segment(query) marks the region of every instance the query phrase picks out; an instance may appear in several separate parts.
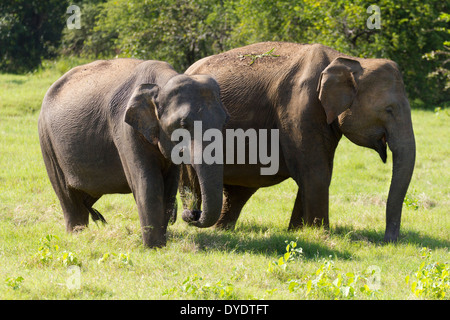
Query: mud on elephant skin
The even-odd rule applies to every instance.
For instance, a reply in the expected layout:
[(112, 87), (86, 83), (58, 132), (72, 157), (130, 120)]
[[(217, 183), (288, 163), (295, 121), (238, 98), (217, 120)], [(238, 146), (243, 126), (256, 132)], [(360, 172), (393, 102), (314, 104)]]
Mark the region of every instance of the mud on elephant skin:
[[(412, 124), (410, 106), (406, 96), (401, 74), (395, 62), (383, 59), (366, 59), (351, 57), (319, 44), (301, 44), (277, 42), (265, 42), (234, 49), (224, 53), (204, 58), (193, 64), (185, 73), (189, 75), (202, 74), (213, 76), (218, 82), (221, 89), (222, 101), (231, 118), (225, 129), (279, 129), (280, 155), (279, 172), (273, 176), (261, 176), (257, 165), (224, 165), (224, 198), (221, 216), (216, 226), (222, 228), (234, 228), (243, 206), (258, 188), (273, 185), (292, 176), (299, 187), (289, 226), (290, 230), (304, 225), (329, 224), (329, 188), (332, 175), (334, 153), (343, 134), (357, 145), (374, 149), (385, 163), (388, 145), (393, 155), (393, 170), (386, 210), (386, 222), (385, 241), (397, 241), (399, 234), (403, 200), (410, 182), (415, 162), (415, 141)], [(180, 189), (189, 188), (198, 197), (200, 193), (197, 180), (190, 166), (183, 166)]]
[[(67, 232), (88, 225), (90, 212), (94, 220), (102, 217), (92, 206), (103, 194), (132, 192), (137, 204), (144, 244), (150, 247), (163, 246), (166, 242), (166, 231), (169, 220), (176, 211), (176, 196), (179, 178), (179, 167), (172, 162), (170, 156), (174, 144), (171, 140), (171, 133), (178, 128), (193, 128), (193, 121), (202, 121), (204, 129), (212, 128), (223, 129), (227, 115), (220, 100), (220, 92), (217, 83), (209, 76), (188, 75), (178, 74), (168, 63), (157, 61), (145, 61), (133, 59), (98, 61), (72, 69), (52, 85), (44, 98), (38, 124), (41, 148), (49, 178), (62, 206)], [(223, 165), (205, 166), (198, 165), (195, 170), (199, 180), (205, 186), (203, 199), (207, 204), (199, 219), (205, 226), (214, 225), (221, 213)]]

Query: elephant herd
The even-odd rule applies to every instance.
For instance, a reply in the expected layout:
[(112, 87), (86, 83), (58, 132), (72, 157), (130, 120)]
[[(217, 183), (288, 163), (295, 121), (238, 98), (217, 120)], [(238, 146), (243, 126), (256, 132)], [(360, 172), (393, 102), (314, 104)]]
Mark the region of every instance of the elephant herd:
[[(386, 163), (388, 145), (393, 155), (392, 177), (386, 208), (385, 242), (396, 241), (399, 236), (402, 206), (413, 172), (415, 161), (415, 142), (410, 109), (400, 71), (395, 62), (383, 59), (367, 59), (351, 57), (320, 44), (300, 44), (280, 42), (262, 42), (200, 59), (180, 75), (166, 62), (131, 59), (101, 60), (73, 68), (51, 86), (44, 98), (38, 124), (41, 149), (49, 178), (62, 207), (67, 231), (71, 232), (88, 225), (90, 215), (94, 221), (105, 218), (92, 206), (103, 194), (132, 192), (137, 205), (144, 245), (151, 247), (165, 246), (168, 222), (177, 218), (176, 196), (179, 189), (184, 208), (181, 218), (192, 225), (202, 228), (211, 227), (233, 229), (245, 203), (259, 188), (273, 185), (291, 177), (297, 184), (298, 190), (288, 229), (295, 229), (305, 225), (329, 225), (329, 188), (332, 175), (334, 153), (343, 134), (355, 144), (374, 149)], [(220, 142), (223, 148), (212, 153), (228, 160), (231, 151), (226, 147), (235, 137), (227, 136), (200, 140), (193, 138), (180, 146), (174, 138), (184, 132), (195, 138), (196, 131), (222, 133), (233, 129), (241, 132), (277, 132), (271, 139), (259, 140), (256, 147), (276, 155), (277, 171), (270, 174), (260, 174), (267, 164), (262, 161), (248, 161), (252, 144), (246, 135), (236, 147), (245, 150), (246, 161), (197, 161), (199, 153)], [(190, 161), (177, 164), (173, 160), (174, 154)], [(187, 190), (193, 200), (186, 200)]]

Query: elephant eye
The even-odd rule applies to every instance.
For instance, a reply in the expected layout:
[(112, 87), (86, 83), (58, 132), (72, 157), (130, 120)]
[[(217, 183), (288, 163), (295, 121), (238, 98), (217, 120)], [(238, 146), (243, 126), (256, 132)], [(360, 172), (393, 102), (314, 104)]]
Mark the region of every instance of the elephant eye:
[(391, 106), (387, 106), (389, 107), (385, 107), (387, 108), (385, 109), (387, 113), (392, 114), (393, 112), (393, 107)]

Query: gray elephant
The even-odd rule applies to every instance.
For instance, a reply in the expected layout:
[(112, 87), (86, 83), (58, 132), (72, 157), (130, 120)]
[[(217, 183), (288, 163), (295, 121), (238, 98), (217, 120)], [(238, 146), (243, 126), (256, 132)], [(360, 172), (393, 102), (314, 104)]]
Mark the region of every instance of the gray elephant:
[[(205, 58), (193, 64), (185, 73), (189, 75), (208, 74), (217, 80), (221, 89), (222, 101), (231, 117), (226, 128), (278, 129), (280, 146), (279, 169), (275, 175), (260, 175), (261, 164), (224, 164), (224, 201), (221, 216), (216, 227), (233, 228), (245, 203), (258, 188), (274, 185), (292, 176), (299, 187), (289, 226), (291, 230), (303, 225), (329, 224), (329, 187), (332, 175), (334, 153), (343, 134), (355, 144), (373, 149), (378, 152), (382, 160), (386, 162), (388, 144), (393, 156), (393, 173), (387, 203), (385, 241), (394, 241), (398, 239), (401, 219), (402, 204), (411, 179), (415, 162), (415, 142), (410, 109), (400, 71), (393, 61), (381, 59), (365, 59), (348, 56), (320, 44), (304, 44), (268, 42), (254, 44)], [(183, 188), (189, 187), (198, 198), (199, 189), (194, 173), (189, 166), (183, 166), (181, 184)], [(194, 216), (185, 216), (188, 222), (194, 220)]]
[[(228, 116), (220, 100), (220, 90), (216, 82), (209, 76), (191, 76), (179, 74), (167, 63), (158, 61), (145, 61), (133, 59), (116, 59), (107, 61), (98, 61), (74, 68), (64, 75), (50, 87), (44, 98), (38, 124), (41, 148), (48, 175), (62, 207), (66, 228), (69, 232), (88, 225), (90, 213), (94, 220), (104, 218), (92, 206), (104, 194), (132, 192), (137, 204), (144, 244), (150, 247), (163, 246), (166, 242), (166, 231), (169, 220), (176, 212), (176, 196), (179, 178), (179, 167), (171, 161), (171, 152), (174, 145), (171, 135), (175, 129), (182, 128), (192, 130), (194, 121), (202, 121), (203, 129), (216, 128), (222, 130)], [(202, 185), (204, 209), (199, 218), (199, 227), (209, 227), (216, 222), (221, 213), (223, 164), (193, 165)]]

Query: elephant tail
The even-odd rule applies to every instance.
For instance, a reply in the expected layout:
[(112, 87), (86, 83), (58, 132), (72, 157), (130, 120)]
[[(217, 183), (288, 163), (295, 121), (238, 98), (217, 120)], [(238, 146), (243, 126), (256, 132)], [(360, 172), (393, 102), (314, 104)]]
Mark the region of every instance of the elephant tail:
[(88, 206), (86, 206), (90, 214), (92, 219), (96, 224), (99, 219), (103, 224), (106, 224), (107, 222), (106, 220), (99, 211), (92, 207)]

